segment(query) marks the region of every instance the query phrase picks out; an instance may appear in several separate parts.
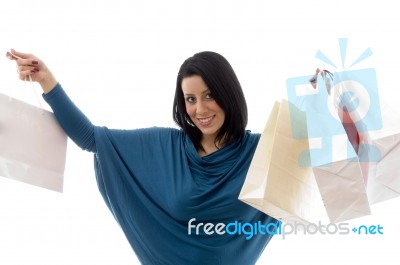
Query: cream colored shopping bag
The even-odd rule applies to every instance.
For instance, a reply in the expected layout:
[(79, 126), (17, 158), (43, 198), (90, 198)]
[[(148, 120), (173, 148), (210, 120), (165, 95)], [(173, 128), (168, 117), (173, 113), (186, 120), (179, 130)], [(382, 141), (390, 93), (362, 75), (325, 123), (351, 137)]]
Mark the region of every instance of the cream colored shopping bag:
[[(377, 92), (377, 88), (370, 89), (377, 86), (375, 79), (375, 71), (371, 69), (365, 69), (362, 71), (368, 71), (368, 75), (360, 75), (361, 71), (349, 71), (335, 74), (335, 85), (333, 89), (334, 93), (332, 99), (336, 108), (341, 112), (338, 102), (344, 102), (351, 110), (348, 114), (349, 118), (354, 121), (360, 136), (360, 144), (358, 154), (367, 188), (368, 199), (371, 204), (387, 200), (396, 197), (400, 196), (400, 115), (381, 98)], [(343, 115), (340, 116), (343, 122)]]
[(67, 137), (55, 119), (53, 113), (0, 93), (0, 176), (20, 181), (55, 191), (62, 192), (66, 156), (67, 142)]
[[(372, 68), (362, 70), (347, 71), (335, 74), (334, 83), (327, 104), (331, 111), (331, 115), (337, 115), (337, 119), (341, 121), (346, 128), (347, 138), (354, 138), (357, 133), (359, 137), (359, 143), (356, 154), (342, 153), (340, 162), (336, 159), (328, 171), (314, 165), (313, 169), (326, 207), (336, 219), (330, 219), (335, 222), (364, 216), (370, 211), (368, 204), (372, 204), (400, 196), (400, 115), (383, 100), (379, 100), (376, 87), (375, 72)], [(358, 161), (360, 165), (363, 177), (363, 182), (359, 177), (359, 171), (357, 163), (349, 163), (345, 160), (347, 155), (347, 160)], [(339, 144), (332, 144), (337, 150), (331, 151), (337, 156), (345, 147), (337, 148)], [(329, 181), (336, 176), (340, 176), (343, 181)], [(338, 199), (333, 197), (339, 189), (342, 196)], [(325, 91), (323, 82), (318, 82), (322, 92)], [(354, 202), (344, 208), (345, 201)], [(336, 130), (336, 138), (344, 137), (342, 132), (340, 136)], [(323, 121), (317, 124), (323, 128)], [(323, 118), (317, 120), (324, 120)]]
[(360, 156), (364, 157), (363, 160), (369, 161), (368, 163), (369, 175), (367, 187), (368, 194), (371, 204), (380, 202), (400, 196), (400, 114), (382, 100), (381, 103), (382, 129), (368, 132), (364, 137), (363, 143), (365, 147), (360, 150)]
[[(307, 114), (285, 100), (275, 104), (256, 150), (245, 181), (240, 194), (239, 199), (268, 214), (285, 222), (291, 222), (296, 221), (305, 223), (332, 222), (340, 222), (367, 215), (371, 213), (361, 168), (356, 155), (349, 160), (346, 151), (350, 145), (345, 133), (332, 150), (333, 156), (325, 157), (328, 153), (324, 150), (318, 151), (317, 145), (313, 144), (307, 137)], [(305, 133), (303, 138), (293, 139), (291, 124), (297, 125), (297, 131)], [(329, 124), (325, 129), (322, 118), (321, 123), (321, 130), (329, 129)], [(323, 163), (329, 158), (330, 164)]]
[[(318, 86), (311, 89), (312, 93), (305, 91), (297, 90), (300, 96), (294, 98), (290, 107), (292, 128), (297, 134), (295, 139), (309, 139), (309, 150), (305, 153), (310, 159), (310, 164), (304, 163), (299, 158), (299, 162), (312, 168), (329, 220), (334, 223), (345, 221), (371, 214), (366, 187), (367, 171), (363, 169), (356, 151), (358, 145), (354, 138), (358, 136), (358, 129), (363, 126), (362, 121), (354, 123), (355, 119), (351, 119), (349, 110), (353, 110), (354, 101), (350, 93), (353, 87), (343, 86), (349, 91), (338, 91), (337, 86), (332, 87), (329, 81), (332, 77), (326, 74), (316, 76)], [(307, 122), (307, 135), (298, 135), (305, 130), (297, 125), (297, 121), (293, 115), (293, 111), (299, 111), (299, 108), (304, 114)], [(287, 83), (296, 82), (299, 78), (294, 78)], [(301, 89), (307, 89), (304, 85)]]
[[(327, 217), (323, 202), (316, 182), (311, 167), (301, 167), (298, 160), (299, 154), (309, 148), (307, 139), (301, 140), (297, 140), (293, 138), (290, 124), (289, 104), (285, 99), (281, 103), (277, 102), (275, 103), (254, 155), (239, 197), (240, 200), (256, 208), (277, 219), (287, 222), (317, 223), (319, 221), (327, 222)], [(298, 110), (297, 115), (298, 125), (304, 127), (304, 133), (307, 133), (304, 113)]]

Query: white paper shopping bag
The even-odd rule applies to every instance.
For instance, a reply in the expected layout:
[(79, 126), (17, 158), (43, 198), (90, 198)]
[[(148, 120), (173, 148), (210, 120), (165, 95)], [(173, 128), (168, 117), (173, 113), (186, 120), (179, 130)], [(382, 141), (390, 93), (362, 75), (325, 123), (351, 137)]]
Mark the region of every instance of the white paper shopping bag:
[(382, 128), (379, 130), (369, 131), (364, 137), (362, 142), (364, 147), (360, 149), (360, 155), (362, 159), (368, 161), (369, 177), (367, 187), (368, 194), (371, 203), (377, 203), (400, 196), (400, 114), (382, 100), (381, 102)]
[[(341, 121), (352, 120), (354, 123), (359, 135), (359, 146), (358, 155), (363, 172), (367, 190), (368, 197), (371, 204), (387, 200), (396, 197), (400, 195), (400, 170), (399, 166), (400, 160), (400, 115), (392, 108), (378, 95), (375, 71), (371, 69), (366, 69), (355, 71), (347, 71), (335, 74), (334, 99), (337, 111), (342, 112)], [(341, 106), (346, 105), (350, 111), (346, 113), (341, 111)]]
[(66, 155), (67, 141), (67, 137), (55, 119), (54, 115), (50, 112), (26, 103), (3, 94), (0, 94), (0, 176), (21, 181), (27, 183), (55, 191), (62, 192)]
[[(367, 177), (363, 172), (356, 150), (359, 145), (351, 139), (359, 135), (356, 130), (353, 135), (352, 129), (357, 129), (353, 121), (342, 120), (349, 115), (343, 115), (340, 110), (347, 108), (351, 109), (352, 105), (343, 105), (343, 97), (338, 97), (337, 87), (330, 84), (331, 75), (321, 75), (317, 73), (315, 77), (318, 86), (309, 84), (308, 76), (288, 79), (289, 101), (296, 107), (291, 108), (291, 121), (293, 131), (296, 139), (309, 139), (309, 149), (299, 158), (299, 162), (312, 168), (330, 221), (335, 223), (371, 214), (366, 188), (365, 180)], [(293, 116), (292, 109), (297, 112), (297, 108), (304, 112), (307, 122), (307, 135), (300, 135), (305, 130), (299, 126)], [(302, 156), (311, 158), (308, 164), (303, 162)]]
[[(273, 108), (263, 133), (260, 139), (251, 164), (248, 171), (245, 181), (239, 196), (240, 200), (277, 219), (287, 222), (316, 223), (319, 221), (327, 222), (327, 216), (321, 196), (311, 167), (301, 167), (298, 158), (300, 153), (308, 149), (308, 139), (300, 140), (294, 139), (292, 135), (289, 110), (289, 103), (283, 99), (281, 103), (276, 102)], [(307, 133), (304, 113), (298, 111), (297, 121), (300, 126), (304, 126), (304, 133)]]

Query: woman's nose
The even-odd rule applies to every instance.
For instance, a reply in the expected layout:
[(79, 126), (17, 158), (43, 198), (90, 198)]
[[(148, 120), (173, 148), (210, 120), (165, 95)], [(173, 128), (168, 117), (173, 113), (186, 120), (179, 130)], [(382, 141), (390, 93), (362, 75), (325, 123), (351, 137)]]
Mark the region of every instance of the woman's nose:
[(201, 114), (203, 114), (207, 112), (207, 107), (206, 102), (205, 102), (201, 100), (200, 99), (197, 103), (196, 108), (196, 113)]

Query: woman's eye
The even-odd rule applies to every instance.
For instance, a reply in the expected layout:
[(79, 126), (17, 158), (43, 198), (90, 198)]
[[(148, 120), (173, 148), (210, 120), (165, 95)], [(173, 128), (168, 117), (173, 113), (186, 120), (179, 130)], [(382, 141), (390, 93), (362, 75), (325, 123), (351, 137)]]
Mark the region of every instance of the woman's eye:
[(193, 97), (187, 97), (186, 100), (188, 103), (194, 103), (195, 102), (195, 98)]
[(212, 93), (208, 93), (207, 95), (206, 93), (206, 99), (213, 99), (212, 95), (210, 94)]

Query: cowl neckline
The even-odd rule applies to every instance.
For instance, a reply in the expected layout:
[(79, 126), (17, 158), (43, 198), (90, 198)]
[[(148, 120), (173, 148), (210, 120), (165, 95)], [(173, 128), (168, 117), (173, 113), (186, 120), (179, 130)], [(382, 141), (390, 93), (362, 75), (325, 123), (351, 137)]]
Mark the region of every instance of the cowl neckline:
[(186, 134), (185, 141), (185, 147), (186, 153), (191, 169), (209, 175), (218, 175), (230, 169), (235, 163), (239, 157), (239, 155), (244, 148), (244, 144), (249, 136), (250, 131), (246, 131), (242, 139), (232, 141), (226, 145), (212, 153), (205, 156), (200, 156), (193, 143), (190, 138)]

